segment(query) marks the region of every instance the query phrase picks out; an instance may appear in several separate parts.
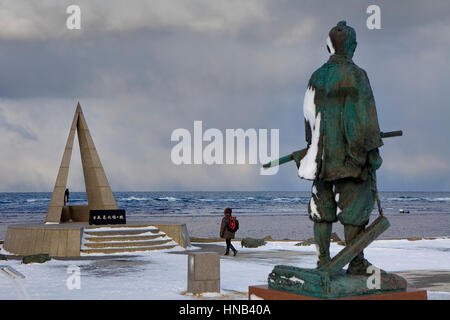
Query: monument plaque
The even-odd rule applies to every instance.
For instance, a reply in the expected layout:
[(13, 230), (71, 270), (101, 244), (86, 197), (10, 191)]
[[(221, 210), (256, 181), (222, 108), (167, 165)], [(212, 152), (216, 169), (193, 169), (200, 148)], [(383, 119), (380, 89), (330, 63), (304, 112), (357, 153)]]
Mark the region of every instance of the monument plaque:
[(126, 217), (125, 210), (121, 209), (117, 210), (90, 210), (89, 219), (89, 225), (97, 225), (118, 224), (126, 224)]

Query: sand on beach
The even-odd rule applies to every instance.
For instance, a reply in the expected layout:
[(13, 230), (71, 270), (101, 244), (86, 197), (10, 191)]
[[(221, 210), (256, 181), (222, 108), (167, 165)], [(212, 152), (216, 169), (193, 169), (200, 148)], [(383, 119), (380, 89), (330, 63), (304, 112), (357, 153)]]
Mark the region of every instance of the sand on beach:
[[(257, 238), (262, 238), (266, 236), (270, 236), (275, 240), (301, 240), (309, 238), (313, 236), (313, 223), (306, 215), (302, 214), (283, 215), (253, 214), (241, 215), (237, 214), (240, 224), (240, 229), (236, 234), (236, 238), (250, 237)], [(450, 236), (450, 215), (446, 214), (430, 214), (428, 215), (392, 215), (386, 216), (390, 222), (390, 228), (381, 235), (379, 239), (421, 238), (432, 237), (441, 237)], [(222, 215), (206, 215), (204, 216), (178, 216), (174, 217), (158, 216), (152, 216), (149, 221), (161, 222), (184, 223), (186, 224), (190, 236), (198, 238), (215, 238), (219, 237), (219, 229)], [(333, 232), (336, 232), (343, 240), (343, 226), (338, 222), (333, 225)], [(372, 215), (371, 221), (375, 219), (378, 215)]]

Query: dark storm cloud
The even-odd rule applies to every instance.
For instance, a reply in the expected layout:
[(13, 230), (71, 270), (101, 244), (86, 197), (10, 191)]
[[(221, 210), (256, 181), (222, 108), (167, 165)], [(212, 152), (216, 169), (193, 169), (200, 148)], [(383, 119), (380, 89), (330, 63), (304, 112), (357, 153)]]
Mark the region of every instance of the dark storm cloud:
[[(381, 152), (385, 162), (378, 175), (381, 189), (434, 190), (450, 190), (450, 150), (447, 146), (450, 112), (448, 105), (450, 42), (450, 5), (445, 1), (375, 1), (198, 1), (97, 1), (79, 1), (83, 18), (81, 32), (64, 29), (66, 6), (71, 3), (47, 1), (43, 7), (31, 1), (3, 1), (0, 28), (0, 110), (9, 115), (10, 128), (2, 122), (0, 145), (2, 149), (0, 174), (2, 190), (18, 189), (51, 190), (76, 102), (80, 100), (111, 184), (115, 190), (192, 189), (268, 189), (277, 190), (309, 188), (310, 183), (298, 179), (293, 164), (282, 167), (276, 176), (259, 176), (259, 166), (175, 166), (170, 162), (171, 132), (177, 128), (192, 129), (194, 120), (201, 120), (206, 128), (280, 128), (280, 155), (305, 147), (301, 105), (307, 82), (312, 72), (328, 59), (325, 42), (329, 29), (342, 19), (356, 29), (358, 45), (353, 61), (368, 72), (376, 100), (381, 130), (404, 129), (405, 137), (387, 140)], [(381, 9), (381, 30), (369, 30), (366, 26), (368, 4), (378, 4)], [(20, 135), (12, 140), (6, 130), (22, 128), (39, 141), (24, 148), (16, 148)], [(82, 189), (81, 172), (72, 172), (74, 184)]]

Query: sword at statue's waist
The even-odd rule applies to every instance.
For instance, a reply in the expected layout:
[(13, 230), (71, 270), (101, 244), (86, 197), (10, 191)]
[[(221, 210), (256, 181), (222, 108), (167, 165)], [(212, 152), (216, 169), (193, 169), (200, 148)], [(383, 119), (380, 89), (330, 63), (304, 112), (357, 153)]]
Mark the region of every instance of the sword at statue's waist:
[[(277, 166), (291, 161), (295, 161), (298, 168), (300, 166), (300, 162), (302, 159), (306, 154), (308, 149), (306, 148), (294, 152), (288, 155), (282, 157), (276, 160), (270, 162), (263, 165), (263, 168), (268, 168)], [(387, 138), (399, 136), (403, 135), (402, 129), (397, 131), (384, 132), (380, 132), (381, 138)]]

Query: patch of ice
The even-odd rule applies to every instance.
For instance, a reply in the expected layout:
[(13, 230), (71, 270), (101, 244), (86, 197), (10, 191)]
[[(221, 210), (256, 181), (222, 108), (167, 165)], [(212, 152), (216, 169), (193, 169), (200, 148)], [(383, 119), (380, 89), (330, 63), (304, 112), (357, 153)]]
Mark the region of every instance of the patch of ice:
[(219, 292), (204, 292), (199, 295), (206, 298), (216, 298), (221, 296), (222, 294)]
[(427, 291), (427, 299), (430, 300), (450, 300), (450, 292), (443, 292), (431, 291)]

